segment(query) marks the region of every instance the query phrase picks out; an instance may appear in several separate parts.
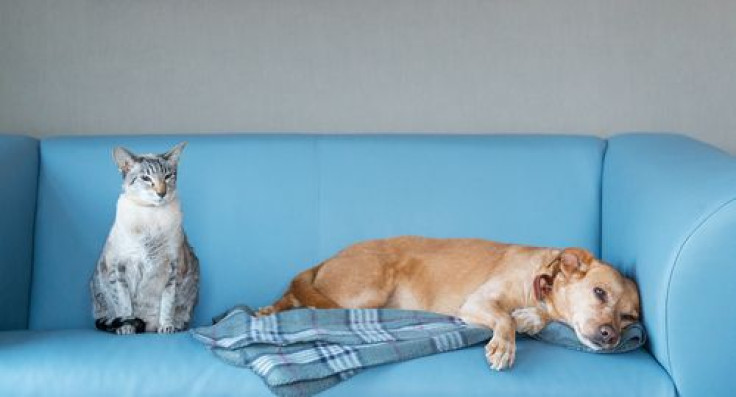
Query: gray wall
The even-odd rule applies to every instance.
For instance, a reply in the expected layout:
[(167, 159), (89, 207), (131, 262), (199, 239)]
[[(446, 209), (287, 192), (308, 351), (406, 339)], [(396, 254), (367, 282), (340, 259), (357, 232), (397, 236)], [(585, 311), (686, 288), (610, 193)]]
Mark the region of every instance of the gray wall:
[(573, 0), (437, 1), (265, 0), (261, 1), (147, 0), (0, 0), (0, 131), (26, 133), (41, 136), (60, 134), (289, 131), (298, 132), (568, 132), (606, 135), (627, 129), (687, 132), (736, 153), (736, 0)]

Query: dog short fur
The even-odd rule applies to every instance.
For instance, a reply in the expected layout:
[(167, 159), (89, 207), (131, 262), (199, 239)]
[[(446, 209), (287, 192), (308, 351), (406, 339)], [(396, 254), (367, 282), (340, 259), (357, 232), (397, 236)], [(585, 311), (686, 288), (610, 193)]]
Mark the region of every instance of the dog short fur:
[(263, 315), (299, 307), (326, 308), (392, 308), (430, 311), (459, 317), (467, 322), (484, 325), (494, 330), (494, 335), (486, 347), (486, 356), (492, 369), (501, 370), (512, 366), (515, 358), (515, 332), (536, 334), (550, 321), (561, 321), (573, 327), (580, 341), (594, 350), (611, 349), (620, 342), (620, 329), (638, 320), (640, 311), (638, 291), (634, 282), (581, 248), (554, 249), (507, 244), (478, 239), (440, 239), (406, 236), (362, 242), (351, 246), (324, 262), (297, 275), (284, 295), (272, 305), (261, 309), (258, 314)]

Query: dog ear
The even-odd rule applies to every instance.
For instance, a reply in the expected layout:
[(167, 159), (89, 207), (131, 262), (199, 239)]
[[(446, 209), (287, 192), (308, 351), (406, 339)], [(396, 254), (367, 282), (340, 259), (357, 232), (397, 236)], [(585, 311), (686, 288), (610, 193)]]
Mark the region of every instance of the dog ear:
[(581, 248), (567, 248), (559, 255), (560, 269), (567, 278), (578, 277), (584, 275), (587, 271), (594, 258), (590, 252)]
[(545, 300), (548, 295), (552, 292), (553, 280), (551, 276), (546, 274), (542, 274), (537, 276), (534, 280), (534, 290), (535, 298), (540, 302)]

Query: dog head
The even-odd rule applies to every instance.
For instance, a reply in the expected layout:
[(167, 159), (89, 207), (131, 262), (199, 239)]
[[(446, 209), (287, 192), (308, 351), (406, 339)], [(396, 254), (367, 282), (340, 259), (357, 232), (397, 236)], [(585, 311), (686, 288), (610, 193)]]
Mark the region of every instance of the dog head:
[(549, 273), (538, 275), (534, 282), (535, 294), (537, 299), (546, 303), (552, 317), (573, 327), (579, 340), (584, 344), (594, 350), (605, 350), (615, 348), (620, 341), (621, 329), (639, 320), (640, 311), (639, 294), (635, 283), (624, 276), (613, 267), (597, 259), (589, 251), (578, 248), (569, 248), (562, 251), (550, 265)]

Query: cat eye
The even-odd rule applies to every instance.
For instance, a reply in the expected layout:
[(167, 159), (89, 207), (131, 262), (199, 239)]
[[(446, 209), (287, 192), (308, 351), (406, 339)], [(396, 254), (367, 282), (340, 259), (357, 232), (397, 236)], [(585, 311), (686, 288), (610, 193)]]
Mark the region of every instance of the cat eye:
[(597, 298), (603, 302), (606, 302), (607, 296), (606, 291), (599, 287), (595, 287), (593, 290), (593, 291)]
[(145, 175), (141, 175), (140, 178), (145, 181), (147, 182), (151, 182), (151, 178), (149, 176)]
[(165, 179), (168, 180), (173, 177), (173, 174), (171, 173), (169, 173), (165, 175)]

